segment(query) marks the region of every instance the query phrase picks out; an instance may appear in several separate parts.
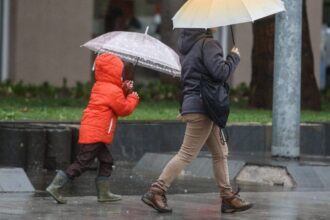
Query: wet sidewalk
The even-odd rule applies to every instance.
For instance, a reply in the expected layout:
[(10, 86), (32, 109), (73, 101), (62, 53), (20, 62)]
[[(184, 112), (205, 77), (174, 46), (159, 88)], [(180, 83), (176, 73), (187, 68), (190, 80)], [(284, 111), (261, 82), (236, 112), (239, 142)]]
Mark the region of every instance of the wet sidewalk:
[[(73, 219), (92, 220), (96, 219), (133, 220), (166, 220), (170, 219), (177, 220), (211, 220), (215, 219), (236, 220), (330, 220), (330, 185), (320, 184), (330, 178), (325, 172), (318, 173), (319, 180), (310, 172), (321, 168), (325, 170), (329, 169), (328, 161), (313, 163), (299, 163), (295, 167), (310, 168), (309, 172), (300, 172), (303, 177), (299, 182), (313, 182), (314, 184), (303, 184), (293, 188), (278, 186), (240, 184), (242, 191), (241, 196), (256, 204), (253, 208), (245, 212), (221, 215), (219, 202), (218, 191), (213, 178), (200, 178), (184, 175), (175, 180), (170, 189), (168, 197), (169, 204), (175, 211), (171, 214), (159, 214), (141, 202), (140, 197), (147, 189), (158, 174), (147, 173), (149, 175), (134, 172), (135, 163), (121, 161), (117, 162), (110, 181), (111, 185), (111, 191), (123, 195), (123, 200), (117, 203), (101, 204), (96, 201), (94, 179), (96, 175), (96, 168), (88, 171), (79, 178), (68, 184), (64, 188), (64, 194), (68, 200), (68, 205), (58, 205), (43, 191), (55, 175), (55, 171), (44, 171), (40, 173), (28, 172), (28, 176), (36, 190), (35, 194), (0, 193), (0, 220), (15, 219), (44, 219), (48, 220)], [(253, 155), (253, 162), (261, 162)], [(284, 160), (275, 163), (286, 164)], [(250, 161), (245, 156), (243, 161)], [(236, 189), (235, 182), (232, 182), (234, 189)], [(241, 158), (233, 158), (237, 161)]]
[(232, 214), (223, 214), (220, 217), (218, 194), (214, 193), (192, 194), (179, 194), (169, 195), (169, 205), (174, 208), (173, 214), (159, 214), (144, 204), (140, 201), (140, 196), (124, 196), (122, 201), (115, 203), (101, 204), (96, 201), (96, 197), (92, 196), (76, 197), (68, 197), (68, 204), (64, 205), (57, 205), (50, 197), (36, 196), (32, 194), (0, 194), (0, 219), (24, 219), (28, 220), (43, 219), (48, 220), (71, 219), (89, 220), (100, 219), (131, 220), (191, 220), (211, 220), (215, 219), (232, 220), (242, 220), (246, 219), (257, 220), (328, 220), (330, 215), (330, 192), (252, 192), (240, 194), (245, 198), (255, 203), (255, 205), (251, 210), (244, 212)]

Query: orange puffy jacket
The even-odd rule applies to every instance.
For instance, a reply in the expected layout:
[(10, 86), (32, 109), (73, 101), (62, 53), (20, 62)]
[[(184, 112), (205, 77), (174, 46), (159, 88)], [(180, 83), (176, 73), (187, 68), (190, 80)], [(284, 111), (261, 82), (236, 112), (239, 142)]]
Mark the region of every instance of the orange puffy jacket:
[(96, 81), (92, 89), (90, 99), (88, 105), (84, 111), (83, 114), (80, 126), (79, 135), (79, 143), (83, 144), (87, 144), (101, 142), (108, 144), (112, 142), (117, 123), (118, 116), (126, 116), (132, 113), (136, 107), (139, 101), (137, 96), (131, 94), (125, 97), (122, 87), (122, 74), (124, 65), (121, 59), (114, 55), (110, 54), (102, 54), (97, 57), (95, 62), (95, 79)]

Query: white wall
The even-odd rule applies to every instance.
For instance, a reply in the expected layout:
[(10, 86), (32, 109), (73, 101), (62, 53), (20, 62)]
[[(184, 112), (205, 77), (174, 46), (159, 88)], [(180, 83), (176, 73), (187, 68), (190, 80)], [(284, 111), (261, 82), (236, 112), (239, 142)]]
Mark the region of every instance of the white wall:
[(10, 78), (15, 81), (23, 80), (26, 83), (38, 84), (46, 81), (55, 85), (62, 85), (63, 78), (67, 78), (69, 85), (74, 85), (78, 81), (86, 81), (90, 79), (91, 57), (91, 52), (79, 46), (92, 37), (93, 25), (93, 1), (69, 0), (30, 0), (26, 1), (18, 0), (12, 0), (12, 6), (11, 57)]

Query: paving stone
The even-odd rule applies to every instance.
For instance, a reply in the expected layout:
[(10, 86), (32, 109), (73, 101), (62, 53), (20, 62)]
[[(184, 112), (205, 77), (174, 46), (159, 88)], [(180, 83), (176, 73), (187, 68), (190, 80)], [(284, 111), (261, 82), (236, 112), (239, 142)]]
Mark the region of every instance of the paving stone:
[(34, 188), (30, 182), (26, 174), (22, 168), (0, 168), (0, 192), (4, 192), (8, 193), (9, 192), (34, 192)]

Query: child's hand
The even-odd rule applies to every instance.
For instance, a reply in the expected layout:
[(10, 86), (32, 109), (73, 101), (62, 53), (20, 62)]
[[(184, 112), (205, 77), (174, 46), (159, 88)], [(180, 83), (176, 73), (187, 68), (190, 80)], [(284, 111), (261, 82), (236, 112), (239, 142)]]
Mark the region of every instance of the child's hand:
[(132, 95), (136, 96), (139, 100), (139, 96), (137, 92), (133, 92)]
[(126, 96), (132, 93), (133, 91), (134, 84), (133, 81), (125, 80), (122, 84), (122, 88), (124, 92), (124, 93)]

